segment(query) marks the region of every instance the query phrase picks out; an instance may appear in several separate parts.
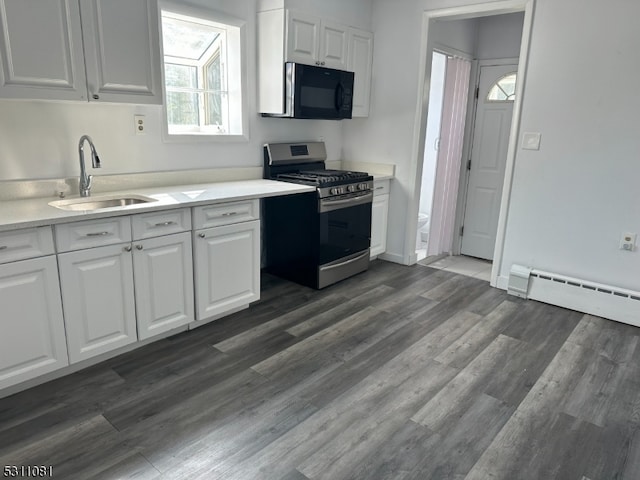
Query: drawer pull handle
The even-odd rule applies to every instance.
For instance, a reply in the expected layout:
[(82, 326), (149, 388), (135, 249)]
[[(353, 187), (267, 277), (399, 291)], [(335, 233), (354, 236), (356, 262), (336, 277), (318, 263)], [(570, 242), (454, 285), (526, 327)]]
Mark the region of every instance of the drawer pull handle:
[(6, 246), (0, 246), (0, 251), (3, 250), (7, 249), (9, 247), (5, 245)]
[(155, 224), (155, 227), (160, 227), (165, 226), (176, 225), (176, 222), (174, 221), (165, 221), (167, 222), (163, 222)]
[(143, 245), (138, 244), (137, 246), (136, 244), (136, 248), (137, 250), (141, 250), (143, 249)]
[(201, 238), (205, 238), (206, 235), (204, 233), (200, 233), (198, 236)]
[(375, 190), (385, 189), (384, 188), (383, 186), (378, 186), (380, 187), (376, 187)]
[(132, 246), (129, 245), (129, 246), (124, 247), (124, 251), (129, 252), (133, 251), (132, 250)]
[(237, 212), (226, 212), (228, 213), (223, 213), (222, 216), (225, 217), (236, 215), (239, 213)]
[(98, 237), (105, 236), (110, 234), (110, 232), (106, 231), (104, 231), (102, 232), (89, 233), (85, 235), (88, 237)]

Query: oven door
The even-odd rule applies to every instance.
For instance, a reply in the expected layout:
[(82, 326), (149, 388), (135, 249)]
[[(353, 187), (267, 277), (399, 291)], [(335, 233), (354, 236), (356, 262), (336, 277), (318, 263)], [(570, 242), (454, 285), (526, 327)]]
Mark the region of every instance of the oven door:
[(372, 200), (372, 192), (344, 199), (321, 199), (319, 203), (319, 265), (335, 264), (339, 260), (359, 254), (361, 256), (366, 250), (366, 260), (368, 264), (368, 252), (370, 247)]

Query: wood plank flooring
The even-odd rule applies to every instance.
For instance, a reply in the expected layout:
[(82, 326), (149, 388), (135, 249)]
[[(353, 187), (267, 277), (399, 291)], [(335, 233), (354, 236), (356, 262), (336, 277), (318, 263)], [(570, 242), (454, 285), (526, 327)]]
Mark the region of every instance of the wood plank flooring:
[(249, 309), (195, 330), (165, 339), (69, 376), (0, 400), (0, 465), (53, 465), (54, 479), (190, 479), (285, 480), (532, 479), (591, 480), (640, 478), (640, 329), (536, 302), (519, 300), (491, 287), (484, 281), (418, 265), (409, 268), (376, 260), (367, 272), (319, 292), (265, 275), (262, 300)]

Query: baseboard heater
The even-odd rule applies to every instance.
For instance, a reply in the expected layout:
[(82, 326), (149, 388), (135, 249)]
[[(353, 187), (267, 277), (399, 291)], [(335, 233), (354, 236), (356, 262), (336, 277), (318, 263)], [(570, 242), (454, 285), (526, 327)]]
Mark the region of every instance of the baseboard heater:
[(513, 265), (510, 274), (508, 288), (508, 293), (521, 297), (539, 301), (602, 317), (640, 327), (640, 292), (620, 288), (530, 268), (518, 265)]

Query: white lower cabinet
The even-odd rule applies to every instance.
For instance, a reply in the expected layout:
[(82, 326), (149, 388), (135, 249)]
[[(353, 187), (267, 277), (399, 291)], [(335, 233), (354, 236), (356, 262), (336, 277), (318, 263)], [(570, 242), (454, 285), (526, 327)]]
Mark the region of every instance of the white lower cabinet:
[(193, 265), (190, 231), (166, 236), (148, 239), (134, 243), (133, 253), (135, 294), (138, 332), (138, 337), (142, 340), (190, 323), (194, 320), (193, 281)]
[(70, 363), (81, 361), (188, 324), (193, 321), (193, 277), (190, 233), (185, 232), (136, 242), (88, 249), (59, 255), (60, 274)]
[(54, 255), (26, 260), (0, 265), (0, 303), (2, 310), (0, 317), (0, 389), (23, 382), (68, 365), (67, 351), (56, 260)]
[(260, 220), (246, 222), (194, 231), (195, 290), (196, 296), (196, 319), (201, 322), (216, 318), (231, 310), (241, 307), (259, 299), (260, 295)]
[(62, 296), (70, 362), (75, 363), (132, 343), (137, 341), (132, 257), (130, 252), (131, 244), (118, 244), (61, 254), (58, 256)]
[[(62, 368), (183, 327), (204, 324), (260, 299), (260, 235), (259, 202), (255, 199), (188, 208), (88, 220), (55, 225), (55, 250), (51, 226), (0, 232), (0, 390)], [(191, 223), (192, 215), (195, 223), (193, 232)]]
[[(374, 195), (372, 205), (371, 237), (370, 256), (375, 257), (386, 251), (386, 242), (389, 204), (388, 181), (381, 185), (376, 183), (374, 188)], [(375, 190), (376, 186), (379, 190)]]

